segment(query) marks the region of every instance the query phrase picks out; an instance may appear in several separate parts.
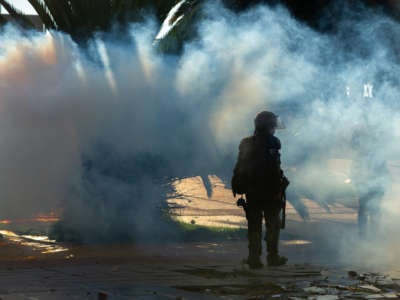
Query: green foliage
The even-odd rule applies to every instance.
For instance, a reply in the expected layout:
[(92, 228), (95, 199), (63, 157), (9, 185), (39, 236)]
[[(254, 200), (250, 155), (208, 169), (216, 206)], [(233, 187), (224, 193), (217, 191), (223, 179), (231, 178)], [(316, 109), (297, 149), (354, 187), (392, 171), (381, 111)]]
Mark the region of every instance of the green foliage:
[(102, 234), (95, 230), (91, 231), (91, 236), (92, 240), (89, 241), (83, 237), (80, 231), (76, 228), (68, 227), (68, 224), (63, 223), (62, 220), (54, 224), (49, 232), (49, 237), (60, 242), (85, 243), (94, 241), (98, 243), (107, 242), (146, 242), (151, 243), (156, 242), (204, 242), (230, 240), (243, 240), (246, 236), (247, 228), (234, 228), (212, 227), (188, 224), (177, 221), (171, 217), (165, 215), (160, 217), (159, 230), (152, 230), (150, 234), (137, 236), (129, 234), (129, 230), (125, 230), (118, 232), (111, 232)]
[(176, 227), (175, 232), (183, 241), (188, 242), (210, 241), (233, 240), (238, 240), (245, 238), (247, 232), (247, 228), (237, 228), (223, 227), (205, 226), (194, 224), (190, 224), (179, 221), (172, 217), (170, 217), (172, 222), (174, 223)]

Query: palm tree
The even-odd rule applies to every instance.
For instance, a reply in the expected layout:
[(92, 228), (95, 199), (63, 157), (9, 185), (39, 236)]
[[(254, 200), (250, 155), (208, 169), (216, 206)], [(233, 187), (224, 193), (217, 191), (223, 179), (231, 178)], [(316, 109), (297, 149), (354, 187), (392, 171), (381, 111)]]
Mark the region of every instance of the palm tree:
[[(0, 5), (4, 7), (4, 8), (9, 14), (14, 23), (24, 28), (32, 28), (35, 26), (34, 25), (22, 12), (17, 9), (7, 1), (5, 0), (0, 0)], [(8, 21), (7, 20), (4, 16), (0, 15), (0, 24), (4, 24)]]
[(194, 38), (196, 35), (196, 21), (200, 19), (200, 9), (201, 1), (197, 0), (182, 0), (177, 3), (169, 12), (162, 25), (159, 32), (156, 37), (155, 40), (159, 50), (164, 53), (180, 53), (183, 47), (183, 43)]
[(5, 17), (1, 14), (1, 8), (0, 11), (0, 26), (4, 25), (7, 21)]
[[(35, 10), (43, 23), (46, 29), (52, 29), (61, 31), (70, 34), (73, 39), (80, 41), (89, 38), (97, 31), (105, 31), (109, 29), (115, 24), (119, 24), (131, 21), (139, 21), (147, 14), (151, 12), (155, 15), (159, 23), (163, 20), (172, 6), (178, 2), (177, 0), (157, 0), (153, 1), (139, 0), (27, 0)], [(19, 11), (12, 6), (9, 0), (0, 0), (0, 3), (9, 14), (14, 21), (25, 28), (33, 28), (33, 24)]]
[[(198, 13), (201, 1), (197, 0), (155, 0), (151, 1), (141, 0), (27, 0), (37, 13), (45, 28), (49, 30), (58, 30), (69, 34), (76, 41), (80, 43), (84, 43), (92, 37), (95, 32), (108, 31), (112, 26), (119, 25), (123, 25), (129, 22), (143, 21), (146, 16), (150, 14), (154, 15), (160, 26), (163, 22), (160, 32), (164, 35), (157, 35), (156, 40), (157, 49), (164, 53), (179, 53), (183, 47), (184, 42), (191, 39), (196, 36), (195, 23), (199, 18)], [(16, 24), (25, 29), (34, 29), (35, 25), (21, 12), (12, 6), (11, 1), (7, 0), (0, 0), (0, 3), (9, 14), (12, 21)], [(0, 24), (5, 23), (7, 19), (0, 16)], [(127, 27), (123, 26), (119, 26), (118, 29), (123, 32)]]

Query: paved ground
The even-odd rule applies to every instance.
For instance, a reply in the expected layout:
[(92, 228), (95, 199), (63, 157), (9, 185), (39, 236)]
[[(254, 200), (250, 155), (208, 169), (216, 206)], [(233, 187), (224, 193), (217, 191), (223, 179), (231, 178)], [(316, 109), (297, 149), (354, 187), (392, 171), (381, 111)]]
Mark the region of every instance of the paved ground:
[[(391, 272), (392, 277), (365, 273), (360, 270), (349, 274), (350, 268), (338, 267), (325, 259), (330, 256), (319, 255), (320, 249), (315, 248), (312, 244), (282, 244), (282, 252), (289, 257), (291, 262), (288, 266), (271, 268), (266, 267), (258, 271), (251, 271), (239, 259), (245, 255), (246, 249), (243, 241), (227, 241), (219, 243), (202, 243), (134, 246), (130, 245), (111, 245), (70, 247), (67, 251), (45, 254), (26, 245), (17, 244), (6, 237), (0, 249), (2, 256), (0, 270), (0, 299), (7, 299), (235, 299), (357, 299), (400, 298), (400, 281), (395, 279), (398, 274)], [(312, 264), (306, 264), (302, 261), (306, 256)]]
[[(16, 235), (12, 232), (2, 231), (3, 238), (0, 244), (0, 299), (190, 299), (316, 299), (320, 300), (339, 299), (400, 299), (400, 273), (396, 266), (380, 268), (381, 273), (371, 273), (372, 270), (359, 264), (343, 263), (341, 254), (335, 244), (340, 236), (346, 233), (354, 234), (354, 224), (329, 221), (320, 223), (289, 220), (287, 230), (283, 233), (280, 246), (282, 254), (289, 258), (289, 264), (283, 267), (269, 268), (265, 267), (258, 271), (251, 271), (242, 261), (247, 253), (245, 236), (238, 240), (226, 240), (218, 242), (129, 245), (95, 245), (89, 246), (61, 245), (48, 240), (44, 237)], [(327, 238), (326, 230), (337, 232), (335, 237)]]
[[(299, 218), (293, 208), (289, 206), (287, 228), (283, 233), (280, 247), (282, 254), (289, 258), (288, 266), (251, 271), (241, 262), (247, 253), (245, 236), (241, 239), (216, 242), (133, 245), (100, 245), (84, 246), (56, 244), (45, 237), (31, 236), (19, 236), (12, 232), (2, 231), (3, 237), (0, 241), (0, 299), (217, 299), (316, 299), (320, 300), (341, 299), (400, 299), (400, 266), (397, 260), (397, 247), (392, 247), (391, 252), (376, 253), (373, 243), (366, 241), (364, 252), (351, 248), (343, 247), (343, 243), (356, 242), (356, 210), (339, 205), (330, 206), (328, 211), (313, 202), (303, 199), (310, 212), (310, 219), (306, 222)], [(244, 213), (235, 206), (230, 191), (225, 188), (218, 178), (210, 177), (213, 191), (212, 197), (208, 197), (200, 177), (196, 177), (175, 183), (181, 196), (168, 200), (173, 207), (172, 212), (182, 221), (205, 225), (245, 227)], [(394, 258), (386, 264), (370, 264), (378, 257), (384, 258), (390, 254)], [(400, 192), (400, 186), (394, 186), (393, 191)]]

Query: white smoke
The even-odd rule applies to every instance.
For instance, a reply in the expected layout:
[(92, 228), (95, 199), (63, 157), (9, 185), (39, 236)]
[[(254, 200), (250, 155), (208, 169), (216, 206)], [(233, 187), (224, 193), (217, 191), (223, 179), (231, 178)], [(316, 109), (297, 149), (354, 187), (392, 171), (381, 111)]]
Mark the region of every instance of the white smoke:
[[(297, 169), (290, 176), (293, 201), (305, 195), (316, 201), (327, 203), (336, 201), (337, 182), (333, 182), (327, 177), (326, 162), (333, 158), (353, 159), (357, 154), (353, 142), (355, 135), (378, 133), (378, 140), (367, 139), (358, 146), (390, 162), (398, 158), (399, 77), (398, 50), (400, 25), (387, 17), (363, 8), (355, 14), (351, 8), (339, 20), (337, 33), (321, 34), (294, 20), (284, 8), (261, 6), (240, 14), (233, 14), (217, 4), (207, 4), (203, 10), (207, 16), (198, 29), (198, 38), (185, 46), (183, 54), (179, 57), (163, 56), (156, 53), (152, 42), (157, 28), (149, 24), (131, 26), (131, 42), (115, 43), (110, 34), (99, 34), (88, 49), (83, 50), (66, 35), (55, 33), (25, 35), (9, 27), (1, 32), (0, 64), (0, 217), (21, 216), (62, 206), (75, 228), (113, 228), (119, 223), (123, 231), (145, 231), (154, 223), (155, 208), (160, 191), (160, 182), (152, 176), (172, 172), (172, 176), (188, 176), (206, 172), (222, 172), (221, 176), (229, 177), (240, 138), (251, 133), (253, 116), (260, 110), (272, 109), (282, 116), (287, 129), (278, 134), (283, 142), (282, 160), (284, 166)], [(372, 98), (364, 97), (365, 84), (372, 84)], [(346, 205), (354, 205), (355, 199), (351, 197)]]

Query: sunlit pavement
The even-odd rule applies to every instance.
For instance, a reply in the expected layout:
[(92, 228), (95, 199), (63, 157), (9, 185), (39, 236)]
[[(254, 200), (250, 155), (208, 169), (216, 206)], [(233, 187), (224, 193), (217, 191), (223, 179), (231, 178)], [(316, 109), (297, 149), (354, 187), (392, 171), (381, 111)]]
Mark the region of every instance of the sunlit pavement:
[[(216, 176), (210, 175), (206, 178), (207, 184), (201, 176), (177, 180), (174, 184), (176, 192), (168, 201), (172, 212), (178, 220), (187, 223), (194, 223), (199, 225), (229, 227), (235, 228), (247, 226), (243, 210), (238, 208), (232, 195), (232, 191)], [(330, 224), (355, 225), (357, 221), (357, 199), (342, 199), (331, 204), (321, 205), (316, 201), (305, 198), (301, 200), (308, 211), (309, 217), (306, 221), (301, 218), (292, 205), (288, 201), (286, 212), (288, 221), (296, 225), (294, 226), (288, 226), (287, 231), (297, 230), (301, 224), (302, 234), (307, 233), (307, 225), (313, 228), (312, 236), (321, 224)], [(340, 188), (344, 187), (352, 182), (350, 175), (351, 160), (345, 159), (332, 159), (327, 162), (327, 172), (343, 184)], [(387, 191), (387, 197), (392, 198), (396, 198), (400, 191), (400, 185), (398, 184), (400, 177), (400, 161), (389, 161), (388, 166), (392, 180), (392, 185), (390, 191)], [(348, 205), (343, 205), (344, 201)]]
[[(194, 223), (199, 225), (223, 227), (230, 227), (234, 228), (247, 226), (244, 211), (237, 207), (231, 192), (217, 176), (208, 176), (212, 191), (212, 196), (207, 195), (202, 178), (199, 176), (180, 180), (175, 182), (175, 187), (177, 196), (171, 197), (168, 201), (172, 212), (178, 220), (188, 223)], [(302, 201), (307, 208), (309, 215), (308, 223), (323, 222), (328, 222), (356, 224), (357, 213), (356, 209), (347, 207), (339, 203), (323, 207), (317, 203), (308, 199), (302, 199)], [(288, 201), (286, 212), (288, 221), (305, 223)]]

